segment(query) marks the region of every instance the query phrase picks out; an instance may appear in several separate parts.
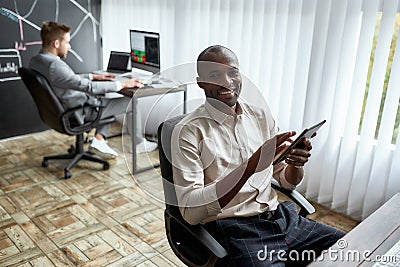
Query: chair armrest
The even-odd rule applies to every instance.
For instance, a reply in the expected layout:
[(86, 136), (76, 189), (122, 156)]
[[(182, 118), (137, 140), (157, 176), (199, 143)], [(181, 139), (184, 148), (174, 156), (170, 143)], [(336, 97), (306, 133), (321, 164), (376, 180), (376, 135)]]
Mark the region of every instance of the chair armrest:
[(165, 211), (166, 215), (170, 217), (177, 223), (182, 227), (186, 229), (189, 232), (196, 238), (212, 253), (216, 256), (216, 257), (221, 258), (225, 257), (228, 253), (227, 252), (208, 232), (203, 226), (199, 224), (197, 225), (191, 225), (184, 220), (180, 214), (176, 214), (177, 212), (170, 210), (166, 209)]
[(300, 208), (300, 215), (305, 217), (306, 216), (311, 214), (315, 212), (315, 209), (309, 201), (302, 195), (297, 191), (295, 190), (289, 190), (282, 187), (279, 184), (275, 179), (272, 179), (271, 184), (272, 188), (281, 192), (287, 196), (297, 204)]
[[(70, 109), (65, 112), (61, 115), (61, 119), (63, 122), (64, 127), (67, 134), (74, 135), (89, 131), (93, 128), (97, 126), (111, 123), (115, 121), (115, 117), (113, 116), (105, 118), (101, 120), (102, 111), (104, 107), (103, 106), (91, 105), (83, 105), (85, 106), (81, 106)], [(96, 116), (94, 120), (85, 123), (80, 125), (71, 125), (70, 118), (74, 117), (75, 112), (81, 110), (86, 109), (84, 108), (96, 109)]]

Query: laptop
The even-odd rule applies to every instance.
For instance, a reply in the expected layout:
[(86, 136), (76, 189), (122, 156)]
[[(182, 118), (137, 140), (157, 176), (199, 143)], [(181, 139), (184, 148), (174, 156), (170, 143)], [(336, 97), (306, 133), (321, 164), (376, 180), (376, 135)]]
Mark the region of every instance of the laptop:
[(112, 51), (111, 50), (107, 68), (107, 72), (109, 72), (115, 74), (119, 74), (126, 73), (130, 71), (128, 68), (129, 63), (130, 59), (130, 53), (128, 52), (124, 52)]

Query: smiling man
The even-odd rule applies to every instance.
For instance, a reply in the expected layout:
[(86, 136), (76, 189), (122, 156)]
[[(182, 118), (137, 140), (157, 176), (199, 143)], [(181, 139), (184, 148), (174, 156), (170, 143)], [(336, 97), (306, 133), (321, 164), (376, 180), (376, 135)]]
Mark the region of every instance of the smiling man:
[[(304, 140), (303, 146), (290, 151), (284, 162), (272, 165), (273, 157), (284, 149), (295, 132), (277, 133), (277, 126), (268, 107), (262, 109), (254, 107), (240, 100), (241, 91), (244, 90), (237, 57), (230, 49), (218, 45), (207, 48), (199, 54), (197, 65), (197, 84), (204, 90), (206, 97), (205, 103), (178, 123), (173, 132), (171, 149), (174, 179), (178, 202), (183, 218), (190, 224), (203, 224), (229, 253), (218, 265), (223, 266), (286, 266), (281, 253), (289, 253), (294, 250), (298, 251), (313, 250), (317, 255), (337, 241), (345, 233), (325, 225), (299, 216), (293, 202), (278, 203), (277, 194), (271, 187), (271, 179), (275, 178), (283, 188), (292, 189), (302, 181), (304, 173), (303, 167), (310, 157), (311, 145), (310, 140)], [(263, 259), (258, 258), (259, 251), (264, 251), (266, 246), (270, 257)], [(296, 262), (296, 266), (306, 265), (306, 262)]]

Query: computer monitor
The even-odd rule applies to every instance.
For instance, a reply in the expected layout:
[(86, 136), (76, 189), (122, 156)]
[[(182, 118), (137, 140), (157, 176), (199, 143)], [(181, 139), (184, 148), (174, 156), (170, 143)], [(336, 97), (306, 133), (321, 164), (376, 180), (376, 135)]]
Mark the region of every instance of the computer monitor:
[(134, 30), (130, 30), (131, 64), (132, 68), (136, 68), (152, 72), (153, 74), (160, 72), (160, 49), (159, 34), (154, 32), (150, 32)]

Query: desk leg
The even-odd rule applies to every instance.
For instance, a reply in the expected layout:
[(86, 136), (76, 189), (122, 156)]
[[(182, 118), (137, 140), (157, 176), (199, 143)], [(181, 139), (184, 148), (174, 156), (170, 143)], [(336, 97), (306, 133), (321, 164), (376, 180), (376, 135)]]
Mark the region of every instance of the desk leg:
[[(138, 169), (137, 164), (136, 146), (135, 141), (137, 141), (136, 138), (137, 133), (136, 132), (137, 106), (138, 98), (134, 96), (132, 98), (132, 134), (131, 140), (132, 152), (132, 173), (135, 174), (143, 172), (152, 169), (157, 168), (161, 165), (158, 164), (140, 169)], [(187, 111), (187, 90), (183, 91), (184, 95), (183, 112), (185, 115)]]
[(132, 151), (132, 174), (136, 174), (149, 170), (159, 167), (159, 164), (158, 164), (151, 166), (138, 169), (137, 162), (137, 157), (136, 144), (138, 140), (136, 140), (137, 136), (137, 119), (141, 119), (142, 118), (138, 118), (137, 110), (138, 98), (134, 96), (133, 98), (132, 96), (132, 128), (133, 126), (132, 133), (131, 141)]
[(183, 114), (186, 114), (187, 112), (187, 90), (182, 91), (184, 92), (184, 101), (183, 105), (184, 103), (183, 108)]
[(132, 156), (133, 174), (136, 174), (137, 172), (137, 160), (136, 149), (136, 145), (135, 141), (137, 133), (136, 134), (137, 126), (137, 120), (136, 122), (137, 116), (137, 108), (136, 108), (138, 100), (137, 99), (134, 95), (132, 98), (132, 106), (131, 104), (132, 112), (132, 133), (131, 140)]

